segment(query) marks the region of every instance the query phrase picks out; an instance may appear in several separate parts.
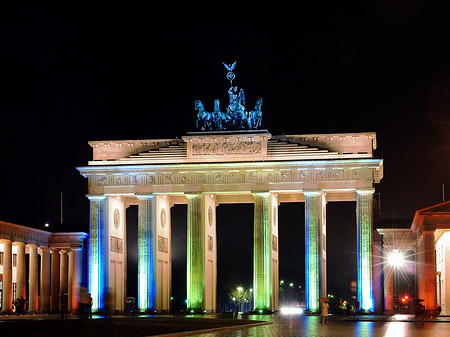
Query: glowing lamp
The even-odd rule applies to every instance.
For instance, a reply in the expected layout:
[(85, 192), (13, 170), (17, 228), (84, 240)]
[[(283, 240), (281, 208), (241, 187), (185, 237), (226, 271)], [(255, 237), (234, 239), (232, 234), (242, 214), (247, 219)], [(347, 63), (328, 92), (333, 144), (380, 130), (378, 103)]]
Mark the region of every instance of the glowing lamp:
[(399, 267), (403, 266), (404, 262), (404, 258), (402, 254), (397, 250), (393, 250), (388, 256), (388, 261), (391, 266), (395, 267)]

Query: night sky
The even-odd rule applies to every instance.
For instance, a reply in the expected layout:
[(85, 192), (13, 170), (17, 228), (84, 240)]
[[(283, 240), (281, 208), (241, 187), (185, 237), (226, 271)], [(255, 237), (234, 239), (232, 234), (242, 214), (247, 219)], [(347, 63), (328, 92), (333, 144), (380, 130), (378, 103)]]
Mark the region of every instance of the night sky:
[[(318, 1), (317, 5), (298, 3), (293, 7), (272, 4), (250, 8), (235, 2), (205, 7), (194, 7), (188, 2), (153, 5), (127, 1), (120, 5), (76, 2), (72, 5), (21, 7), (2, 10), (0, 20), (1, 37), (0, 109), (1, 115), (0, 220), (43, 229), (43, 224), (49, 222), (53, 231), (66, 230), (88, 231), (89, 203), (86, 197), (87, 181), (75, 170), (93, 157), (88, 140), (175, 138), (195, 129), (194, 100), (201, 99), (207, 110), (212, 110), (214, 98), (219, 98), (225, 107), (229, 85), (222, 62), (237, 62), (235, 85), (245, 90), (247, 106), (252, 106), (258, 97), (264, 97), (262, 127), (273, 134), (296, 134), (376, 131), (378, 147), (374, 155), (384, 159), (384, 179), (375, 187), (381, 196), (381, 217), (388, 219), (412, 218), (416, 210), (442, 201), (442, 182), (450, 195), (450, 1), (384, 1), (352, 1), (330, 5)], [(252, 274), (252, 243), (253, 205), (218, 206), (219, 288), (225, 282), (250, 283)], [(328, 204), (329, 289), (348, 288), (348, 283), (356, 277), (355, 203)], [(280, 205), (280, 277), (302, 284), (304, 263), (304, 204)], [(172, 210), (174, 237), (174, 279), (185, 279), (185, 206), (174, 206)], [(64, 193), (64, 226), (60, 226), (60, 191)], [(131, 207), (128, 215), (131, 228), (136, 210)], [(241, 236), (229, 235), (238, 230)]]

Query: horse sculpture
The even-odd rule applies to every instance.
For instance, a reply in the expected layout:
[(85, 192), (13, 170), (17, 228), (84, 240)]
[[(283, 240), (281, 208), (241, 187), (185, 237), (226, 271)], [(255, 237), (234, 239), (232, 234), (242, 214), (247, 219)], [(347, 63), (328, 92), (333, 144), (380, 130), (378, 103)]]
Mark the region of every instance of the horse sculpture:
[(260, 127), (261, 126), (262, 116), (262, 112), (261, 108), (263, 99), (260, 96), (256, 101), (254, 110), (250, 111), (248, 115), (248, 119), (247, 120), (249, 129), (256, 129)]
[(203, 131), (208, 130), (212, 130), (212, 122), (211, 124), (212, 117), (210, 112), (205, 111), (204, 107), (201, 101), (196, 99), (195, 104), (195, 110), (198, 110), (197, 114), (196, 127), (201, 129)]
[(216, 130), (221, 130), (221, 131), (225, 129), (225, 125), (226, 121), (225, 114), (220, 111), (220, 109), (219, 104), (220, 104), (218, 99), (215, 99), (214, 102), (214, 110), (212, 114), (212, 121), (214, 126)]

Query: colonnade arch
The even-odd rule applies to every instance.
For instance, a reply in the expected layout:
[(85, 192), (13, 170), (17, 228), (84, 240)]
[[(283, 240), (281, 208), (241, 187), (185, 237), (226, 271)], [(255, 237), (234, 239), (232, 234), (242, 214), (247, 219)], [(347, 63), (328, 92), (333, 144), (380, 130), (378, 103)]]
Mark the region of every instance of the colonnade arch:
[(126, 228), (124, 212), (127, 205), (137, 204), (139, 208), (138, 231), (138, 306), (141, 311), (164, 312), (170, 310), (171, 282), (171, 240), (170, 207), (174, 204), (187, 204), (187, 305), (190, 312), (212, 312), (216, 311), (217, 253), (216, 207), (221, 203), (254, 203), (253, 275), (254, 308), (258, 313), (278, 309), (278, 204), (285, 202), (305, 202), (305, 219), (298, 219), (298, 226), (305, 225), (305, 270), (306, 308), (316, 312), (319, 298), (326, 296), (326, 206), (327, 202), (356, 201), (357, 214), (358, 298), (363, 310), (374, 311), (374, 292), (372, 278), (372, 202), (374, 186), (382, 177), (382, 160), (373, 158), (375, 143), (375, 133), (316, 135), (273, 136), (266, 131), (237, 132), (190, 133), (181, 139), (93, 142), (94, 157), (88, 166), (77, 168), (88, 180), (90, 207), (90, 289), (94, 302), (94, 309), (102, 309), (104, 294), (111, 286), (117, 295), (116, 306), (123, 309), (124, 287), (127, 277), (120, 271), (126, 261)]

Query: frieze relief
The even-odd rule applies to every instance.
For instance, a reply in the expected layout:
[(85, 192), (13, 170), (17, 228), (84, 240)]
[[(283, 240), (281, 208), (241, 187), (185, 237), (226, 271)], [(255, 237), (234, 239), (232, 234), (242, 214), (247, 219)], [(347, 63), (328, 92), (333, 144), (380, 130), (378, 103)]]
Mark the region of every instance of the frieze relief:
[(235, 142), (228, 142), (206, 143), (196, 143), (192, 144), (192, 155), (195, 156), (228, 155), (242, 155), (261, 154), (261, 142), (245, 141), (237, 141)]
[(178, 185), (197, 184), (201, 185), (210, 184), (229, 184), (250, 183), (311, 182), (339, 181), (360, 180), (379, 180), (376, 170), (371, 168), (359, 168), (355, 169), (345, 168), (331, 168), (329, 169), (310, 169), (270, 170), (255, 170), (250, 171), (244, 170), (240, 171), (184, 172), (142, 174), (118, 175), (102, 175), (92, 176), (89, 180), (91, 186), (129, 186), (142, 185), (147, 186), (170, 185)]

